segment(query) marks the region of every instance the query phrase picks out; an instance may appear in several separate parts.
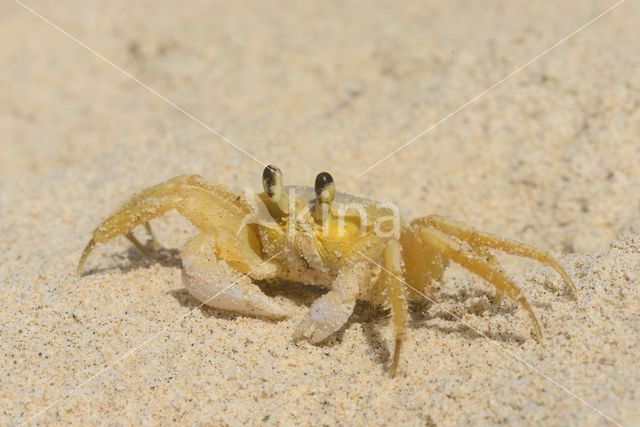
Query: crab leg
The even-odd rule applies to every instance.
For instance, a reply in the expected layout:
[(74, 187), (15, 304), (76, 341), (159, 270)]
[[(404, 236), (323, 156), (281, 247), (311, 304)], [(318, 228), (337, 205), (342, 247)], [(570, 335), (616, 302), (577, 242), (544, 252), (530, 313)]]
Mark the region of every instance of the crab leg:
[(534, 325), (535, 334), (538, 340), (541, 340), (542, 334), (539, 323), (532, 308), (515, 283), (496, 268), (473, 252), (465, 250), (457, 243), (444, 233), (432, 227), (427, 226), (419, 229), (419, 232), (424, 242), (434, 246), (446, 257), (457, 263), (473, 273), (486, 280), (509, 297), (520, 304), (528, 313)]
[(150, 253), (143, 244), (134, 236), (132, 232), (126, 232), (125, 236), (136, 248), (142, 255), (148, 257), (152, 255)]
[[(191, 176), (181, 176), (147, 189), (131, 198), (119, 209), (94, 230), (92, 237), (86, 246), (80, 258), (76, 273), (81, 274), (85, 263), (89, 255), (98, 244), (106, 242), (119, 235), (128, 233), (136, 226), (148, 223), (150, 219), (161, 215), (175, 207), (181, 196), (177, 191), (180, 185), (194, 178)], [(130, 234), (126, 236), (140, 251), (141, 243), (136, 244), (137, 239)]]
[(219, 229), (238, 231), (238, 240), (246, 265), (242, 266), (242, 272), (248, 271), (251, 266), (257, 265), (262, 261), (259, 256), (260, 244), (257, 236), (253, 235), (249, 227), (242, 228), (242, 221), (250, 212), (250, 208), (225, 187), (208, 182), (196, 175), (177, 177), (166, 182), (145, 190), (129, 199), (125, 204), (94, 230), (92, 238), (84, 249), (78, 265), (78, 274), (81, 274), (85, 262), (92, 250), (99, 244), (104, 243), (119, 235), (125, 235), (135, 246), (144, 251), (144, 247), (130, 233), (134, 227), (146, 224), (153, 218), (157, 217), (175, 208), (202, 231), (214, 234)]
[(509, 254), (529, 258), (538, 261), (551, 267), (559, 273), (568, 288), (569, 286), (575, 298), (577, 295), (577, 290), (572, 280), (562, 267), (550, 254), (529, 245), (507, 239), (488, 233), (479, 231), (456, 221), (443, 217), (434, 215), (414, 220), (411, 224), (416, 224), (429, 225), (448, 235), (455, 237), (466, 242), (473, 247), (486, 247), (501, 250)]
[[(142, 255), (146, 257), (150, 257), (152, 255), (149, 251), (135, 236), (131, 230), (124, 235), (136, 248)], [(161, 246), (158, 242), (149, 222), (145, 222), (144, 225), (146, 231), (150, 238), (149, 243), (152, 251), (157, 251), (161, 249)]]
[[(498, 261), (492, 253), (487, 249), (483, 247), (477, 246), (471, 246), (471, 249), (482, 258), (486, 260), (490, 265), (502, 273), (502, 267)], [(498, 289), (496, 289), (496, 293), (494, 297), (493, 302), (497, 307), (502, 303), (503, 296), (502, 292)]]
[(398, 366), (402, 344), (405, 337), (405, 330), (408, 310), (405, 289), (400, 279), (402, 275), (401, 247), (397, 240), (391, 240), (385, 247), (383, 255), (383, 261), (384, 267), (381, 273), (382, 286), (390, 304), (392, 320), (394, 326), (395, 344), (394, 353), (390, 370), (391, 377), (394, 377)]
[(149, 236), (150, 240), (150, 243), (152, 250), (156, 251), (161, 249), (162, 247), (159, 243), (157, 238), (149, 222), (146, 222), (144, 225), (146, 231)]

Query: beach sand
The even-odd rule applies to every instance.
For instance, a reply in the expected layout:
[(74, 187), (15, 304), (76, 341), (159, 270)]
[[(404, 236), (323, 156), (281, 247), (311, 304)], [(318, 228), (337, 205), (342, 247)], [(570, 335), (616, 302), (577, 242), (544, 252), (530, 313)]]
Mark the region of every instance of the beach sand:
[[(640, 52), (637, 48), (640, 4), (629, 0), (539, 58), (548, 49), (612, 6), (614, 1), (541, 2), (259, 2), (50, 2), (33, 0), (26, 3), (3, 2), (0, 6), (0, 245), (0, 424), (67, 424), (356, 425), (580, 425), (640, 425)], [(576, 282), (580, 297), (574, 302), (555, 272), (538, 264), (503, 257), (506, 270), (522, 288), (541, 321), (545, 340), (536, 345), (526, 312), (511, 302), (492, 306), (493, 287), (453, 266), (436, 288), (435, 301), (414, 309), (397, 379), (388, 378), (392, 332), (386, 311), (360, 303), (347, 326), (321, 347), (290, 340), (294, 329), (321, 290), (290, 283), (270, 284), (264, 290), (292, 313), (290, 319), (275, 322), (203, 308), (182, 287), (179, 260), (169, 255), (162, 263), (145, 260), (121, 237), (97, 249), (88, 262), (88, 275), (78, 278), (74, 268), (93, 228), (132, 193), (180, 174), (196, 173), (236, 189), (261, 187), (262, 162), (278, 164), (287, 183), (311, 186), (318, 171), (332, 172), (338, 190), (396, 204), (407, 218), (436, 213), (552, 251)], [(160, 240), (167, 248), (179, 248), (195, 231), (183, 218), (173, 213), (152, 221)], [(424, 135), (366, 173), (357, 175), (430, 127)], [(537, 59), (488, 92), (483, 92), (533, 59)]]

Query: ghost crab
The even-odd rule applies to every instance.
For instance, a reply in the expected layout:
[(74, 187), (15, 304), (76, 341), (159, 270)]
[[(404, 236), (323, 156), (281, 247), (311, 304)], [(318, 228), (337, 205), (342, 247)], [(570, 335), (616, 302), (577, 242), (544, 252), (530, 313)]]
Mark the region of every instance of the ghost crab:
[(403, 223), (394, 208), (374, 201), (336, 192), (332, 176), (325, 172), (318, 175), (314, 187), (284, 186), (281, 171), (270, 164), (263, 171), (263, 192), (255, 195), (235, 193), (222, 185), (207, 181), (198, 176), (181, 176), (145, 190), (134, 196), (96, 228), (79, 261), (77, 274), (82, 274), (84, 264), (94, 247), (119, 235), (124, 235), (145, 255), (148, 249), (131, 233), (134, 228), (143, 224), (150, 235), (152, 247), (158, 247), (149, 224), (150, 220), (175, 208), (201, 232), (189, 240), (181, 250), (182, 277), (186, 290), (205, 305), (242, 314), (279, 318), (288, 317), (287, 311), (262, 292), (251, 280), (285, 279), (328, 287), (329, 291), (314, 302), (294, 333), (294, 339), (306, 338), (313, 344), (319, 343), (341, 328), (351, 316), (356, 300), (364, 300), (390, 308), (395, 340), (393, 358), (389, 370), (392, 377), (397, 369), (408, 316), (408, 302), (424, 298), (434, 282), (441, 280), (450, 261), (457, 263), (489, 282), (496, 288), (496, 301), (505, 295), (524, 307), (533, 322), (535, 337), (539, 340), (542, 335), (538, 321), (528, 301), (514, 282), (504, 274), (489, 248), (539, 261), (555, 269), (576, 296), (576, 288), (565, 270), (548, 253), (527, 245), (476, 230), (468, 226), (440, 216), (427, 216)]

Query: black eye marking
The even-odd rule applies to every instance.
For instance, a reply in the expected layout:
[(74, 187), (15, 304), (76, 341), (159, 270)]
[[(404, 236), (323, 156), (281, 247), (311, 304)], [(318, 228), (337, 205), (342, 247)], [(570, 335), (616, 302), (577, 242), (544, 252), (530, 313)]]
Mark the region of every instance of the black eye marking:
[(332, 176), (327, 172), (323, 172), (319, 174), (318, 174), (315, 181), (315, 189), (316, 195), (320, 196), (322, 192), (326, 187), (334, 182)]
[(264, 168), (262, 176), (263, 182), (263, 186), (265, 191), (269, 197), (272, 197), (274, 194), (273, 188), (275, 184), (277, 175), (282, 175), (278, 167), (271, 165), (269, 165)]

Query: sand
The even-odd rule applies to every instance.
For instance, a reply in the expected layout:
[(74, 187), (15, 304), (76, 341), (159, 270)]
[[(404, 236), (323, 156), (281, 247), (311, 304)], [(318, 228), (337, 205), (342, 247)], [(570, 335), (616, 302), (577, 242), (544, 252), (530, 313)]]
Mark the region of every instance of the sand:
[[(15, 2), (0, 4), (0, 273), (0, 424), (41, 424), (384, 425), (575, 425), (640, 424), (640, 292), (640, 52), (637, 48), (640, 4), (626, 2), (364, 175), (358, 174), (613, 5), (613, 1), (559, 2), (535, 2), (238, 2), (29, 2), (25, 4), (173, 103), (174, 107)], [(201, 125), (210, 127), (259, 160), (279, 165), (287, 182), (311, 186), (318, 171), (331, 171), (339, 190), (396, 204), (407, 217), (437, 213), (550, 250), (563, 263), (581, 291), (577, 302), (571, 299), (554, 272), (535, 263), (504, 258), (506, 269), (522, 287), (540, 318), (545, 335), (543, 346), (534, 343), (527, 315), (513, 303), (491, 306), (492, 287), (453, 267), (436, 289), (434, 302), (415, 308), (398, 379), (387, 378), (393, 333), (386, 312), (362, 303), (344, 329), (322, 346), (290, 341), (295, 326), (322, 291), (286, 282), (267, 286), (265, 291), (292, 312), (292, 318), (276, 323), (199, 307), (181, 285), (179, 261), (169, 253), (164, 262), (145, 261), (121, 238), (99, 248), (88, 263), (89, 275), (76, 277), (75, 264), (95, 225), (133, 192), (180, 174), (198, 173), (234, 188), (260, 188), (261, 165)], [(153, 221), (162, 244), (177, 249), (195, 230), (175, 213)]]

